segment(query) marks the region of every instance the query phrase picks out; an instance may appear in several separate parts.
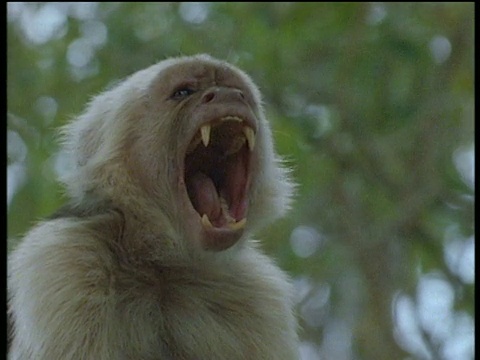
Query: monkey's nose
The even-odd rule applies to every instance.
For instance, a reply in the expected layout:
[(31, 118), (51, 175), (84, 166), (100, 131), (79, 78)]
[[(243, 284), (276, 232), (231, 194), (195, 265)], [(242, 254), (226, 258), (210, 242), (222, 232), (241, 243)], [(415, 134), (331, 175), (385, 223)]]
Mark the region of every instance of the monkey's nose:
[(238, 89), (234, 88), (219, 87), (215, 87), (206, 91), (202, 98), (202, 103), (223, 102), (240, 101), (246, 99), (242, 91)]

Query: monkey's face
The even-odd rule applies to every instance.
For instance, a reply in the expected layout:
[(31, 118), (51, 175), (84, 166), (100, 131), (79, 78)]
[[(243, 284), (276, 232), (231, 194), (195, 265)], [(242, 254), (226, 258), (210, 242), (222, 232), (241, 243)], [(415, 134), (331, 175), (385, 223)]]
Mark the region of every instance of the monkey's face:
[(159, 110), (172, 120), (167, 124), (168, 132), (168, 147), (175, 156), (173, 167), (169, 172), (173, 174), (174, 188), (181, 205), (179, 209), (187, 225), (186, 230), (190, 238), (196, 238), (204, 249), (217, 251), (229, 248), (240, 239), (248, 222), (249, 209), (252, 187), (252, 181), (256, 175), (259, 151), (256, 145), (256, 138), (259, 126), (258, 113), (258, 101), (248, 85), (240, 75), (227, 66), (208, 62), (196, 60), (172, 65), (161, 72), (151, 88), (154, 97), (163, 96), (159, 103)]
[[(114, 88), (96, 97), (83, 115), (66, 127), (67, 145), (75, 156), (76, 167), (64, 178), (70, 193), (80, 203), (86, 194), (95, 194), (101, 198), (107, 198), (149, 226), (158, 226), (154, 231), (162, 231), (177, 244), (185, 240), (200, 246), (203, 250), (220, 251), (230, 248), (246, 234), (281, 215), (287, 210), (293, 187), (273, 148), (270, 128), (264, 116), (259, 91), (247, 75), (233, 66), (204, 55), (167, 60), (136, 73)], [(197, 248), (185, 243), (186, 249)]]

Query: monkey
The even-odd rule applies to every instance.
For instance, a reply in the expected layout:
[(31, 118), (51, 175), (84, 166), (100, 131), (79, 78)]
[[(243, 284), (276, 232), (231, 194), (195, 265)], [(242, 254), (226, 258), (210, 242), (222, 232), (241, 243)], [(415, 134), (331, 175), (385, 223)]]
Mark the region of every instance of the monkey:
[(83, 113), (60, 128), (63, 150), (70, 158), (71, 167), (60, 178), (69, 199), (67, 205), (49, 218), (38, 222), (7, 257), (7, 305), (11, 328), (10, 360), (140, 359), (145, 360), (298, 359), (298, 326), (294, 309), (294, 295), (290, 278), (262, 250), (253, 234), (285, 214), (290, 207), (295, 187), (288, 167), (274, 149), (272, 130), (267, 120), (260, 91), (249, 75), (232, 64), (205, 54), (166, 59), (137, 72), (91, 99)]

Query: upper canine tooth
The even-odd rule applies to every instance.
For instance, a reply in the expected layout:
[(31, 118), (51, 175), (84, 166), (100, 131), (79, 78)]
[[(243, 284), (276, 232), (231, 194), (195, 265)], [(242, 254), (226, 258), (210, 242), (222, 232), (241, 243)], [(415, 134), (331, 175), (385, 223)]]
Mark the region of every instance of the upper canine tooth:
[(209, 229), (212, 228), (213, 228), (213, 226), (210, 221), (207, 215), (208, 214), (203, 214), (202, 219), (201, 217), (201, 221), (204, 227)]
[(243, 133), (244, 133), (247, 140), (248, 146), (250, 151), (253, 151), (255, 144), (255, 134), (252, 128), (248, 127), (249, 126), (244, 126), (243, 129)]
[(205, 147), (207, 147), (209, 143), (210, 137), (211, 125), (205, 125), (201, 127), (201, 135), (202, 141)]

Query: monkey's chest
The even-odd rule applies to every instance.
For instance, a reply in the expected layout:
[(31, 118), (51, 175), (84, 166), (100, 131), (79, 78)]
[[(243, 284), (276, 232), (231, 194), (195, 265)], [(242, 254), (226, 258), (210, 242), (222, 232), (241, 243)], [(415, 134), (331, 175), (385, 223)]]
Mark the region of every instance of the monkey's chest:
[[(155, 348), (167, 358), (178, 359), (233, 359), (258, 358), (258, 352), (262, 347), (261, 341), (267, 334), (269, 321), (259, 306), (263, 301), (246, 289), (241, 288), (232, 283), (228, 284), (195, 282), (183, 283), (178, 281), (174, 286), (163, 283), (162, 287), (148, 288), (143, 288), (143, 299), (137, 296), (135, 301), (122, 309), (123, 323), (128, 326), (134, 338), (144, 338), (150, 345), (144, 348)], [(148, 354), (142, 354), (146, 359)]]

